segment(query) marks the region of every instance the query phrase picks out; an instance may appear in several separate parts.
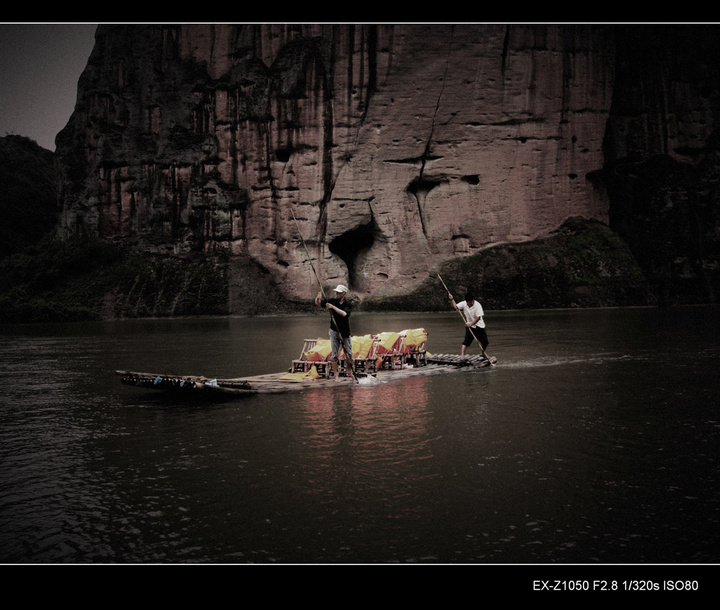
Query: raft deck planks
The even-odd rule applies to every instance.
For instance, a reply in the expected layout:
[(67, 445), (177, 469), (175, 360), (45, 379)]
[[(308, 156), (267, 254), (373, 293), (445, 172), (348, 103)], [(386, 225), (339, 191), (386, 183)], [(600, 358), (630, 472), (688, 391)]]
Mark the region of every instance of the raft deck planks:
[[(339, 384), (355, 384), (351, 377), (341, 377), (338, 382), (331, 378), (320, 378), (303, 380), (283, 379), (288, 373), (275, 373), (227, 379), (218, 379), (201, 376), (147, 373), (122, 370), (117, 370), (115, 374), (120, 376), (123, 384), (150, 389), (180, 392), (188, 392), (202, 390), (234, 395), (276, 394), (325, 387), (335, 387)], [(494, 356), (488, 361), (481, 356), (469, 356), (463, 357), (447, 354), (428, 356), (426, 366), (380, 371), (374, 376), (379, 383), (417, 376), (425, 376), (487, 367), (498, 362)]]

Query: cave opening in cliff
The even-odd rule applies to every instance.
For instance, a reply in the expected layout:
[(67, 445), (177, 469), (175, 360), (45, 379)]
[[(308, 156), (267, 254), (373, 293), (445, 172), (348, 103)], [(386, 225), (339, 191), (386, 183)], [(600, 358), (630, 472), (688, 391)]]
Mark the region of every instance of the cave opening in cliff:
[(362, 254), (371, 248), (375, 241), (375, 234), (376, 230), (375, 223), (371, 221), (339, 236), (332, 240), (329, 245), (329, 250), (343, 260), (347, 268), (348, 274), (348, 282), (351, 289), (362, 289), (362, 277), (357, 268), (358, 260)]

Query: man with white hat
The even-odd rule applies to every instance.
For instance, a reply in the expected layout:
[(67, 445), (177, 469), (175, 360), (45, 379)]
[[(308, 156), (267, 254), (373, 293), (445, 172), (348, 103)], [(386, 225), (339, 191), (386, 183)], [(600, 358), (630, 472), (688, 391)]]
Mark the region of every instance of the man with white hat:
[(332, 364), (335, 379), (339, 381), (338, 356), (341, 343), (343, 348), (349, 372), (354, 376), (352, 368), (353, 367), (351, 334), (349, 320), (352, 310), (352, 304), (345, 298), (348, 290), (344, 285), (340, 284), (334, 289), (335, 298), (325, 299), (322, 291), (317, 294), (315, 301), (315, 305), (328, 309), (331, 315), (331, 322), (329, 332), (332, 350), (330, 360)]

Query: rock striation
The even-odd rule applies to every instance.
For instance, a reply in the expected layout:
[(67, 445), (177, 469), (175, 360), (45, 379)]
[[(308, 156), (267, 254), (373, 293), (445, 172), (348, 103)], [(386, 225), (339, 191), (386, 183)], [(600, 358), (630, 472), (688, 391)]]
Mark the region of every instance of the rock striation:
[(175, 255), (222, 250), (251, 259), (271, 274), (286, 297), (305, 299), (316, 290), (315, 272), (329, 284), (343, 280), (359, 295), (405, 292), (445, 260), (474, 254), (495, 244), (530, 240), (556, 229), (567, 217), (580, 215), (607, 221), (609, 202), (589, 177), (603, 165), (603, 139), (612, 97), (614, 43), (608, 28), (592, 26), (474, 25), (274, 25), (105, 25), (98, 28), (95, 47), (80, 81), (76, 110), (56, 141), (60, 172), (60, 234), (122, 240), (149, 251)]

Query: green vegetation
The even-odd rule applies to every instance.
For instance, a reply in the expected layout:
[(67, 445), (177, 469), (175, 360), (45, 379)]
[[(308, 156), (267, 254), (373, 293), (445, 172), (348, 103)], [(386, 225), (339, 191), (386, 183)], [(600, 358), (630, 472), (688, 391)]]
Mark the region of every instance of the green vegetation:
[(110, 275), (106, 272), (119, 262), (121, 253), (111, 246), (102, 244), (84, 244), (74, 241), (64, 243), (47, 238), (15, 255), (5, 258), (0, 264), (0, 320), (7, 322), (25, 322), (55, 320), (82, 320), (99, 318), (99, 301), (104, 289), (110, 286)]
[(21, 136), (9, 135), (0, 139), (0, 214), (2, 218), (0, 225), (0, 259), (19, 251), (53, 231), (56, 223), (56, 201), (53, 153), (41, 147), (31, 140)]
[[(163, 256), (140, 252), (109, 241), (86, 239), (58, 240), (47, 238), (0, 262), (0, 322), (74, 321), (127, 317), (158, 317), (200, 315), (224, 315), (229, 313), (230, 264), (236, 265), (233, 274), (244, 278), (235, 289), (248, 294), (244, 307), (251, 307), (257, 287), (267, 281), (244, 262), (241, 269), (224, 255), (185, 257)], [(623, 241), (603, 223), (581, 219), (570, 219), (553, 235), (532, 242), (499, 246), (473, 256), (453, 260), (443, 266), (440, 273), (457, 298), (463, 298), (466, 290), (474, 290), (486, 309), (592, 307), (654, 304), (655, 299), (634, 258)], [(431, 276), (416, 290), (409, 294), (386, 298), (370, 297), (358, 308), (369, 311), (442, 311), (448, 308), (446, 292), (436, 276)]]
[[(644, 305), (655, 304), (655, 298), (636, 261), (624, 241), (601, 222), (574, 217), (566, 221), (560, 229), (548, 237), (525, 243), (497, 246), (475, 255), (448, 261), (440, 270), (440, 274), (457, 299), (464, 298), (465, 291), (472, 290), (487, 309), (556, 308)], [(448, 309), (447, 294), (437, 276), (432, 276), (412, 293), (393, 297), (371, 298), (363, 302), (363, 310), (441, 311)]]
[(131, 251), (111, 242), (96, 240), (71, 240), (63, 242), (51, 239), (46, 239), (0, 262), (0, 322), (74, 321), (121, 317), (207, 315), (228, 314), (227, 263), (220, 257), (191, 259), (157, 256)]

